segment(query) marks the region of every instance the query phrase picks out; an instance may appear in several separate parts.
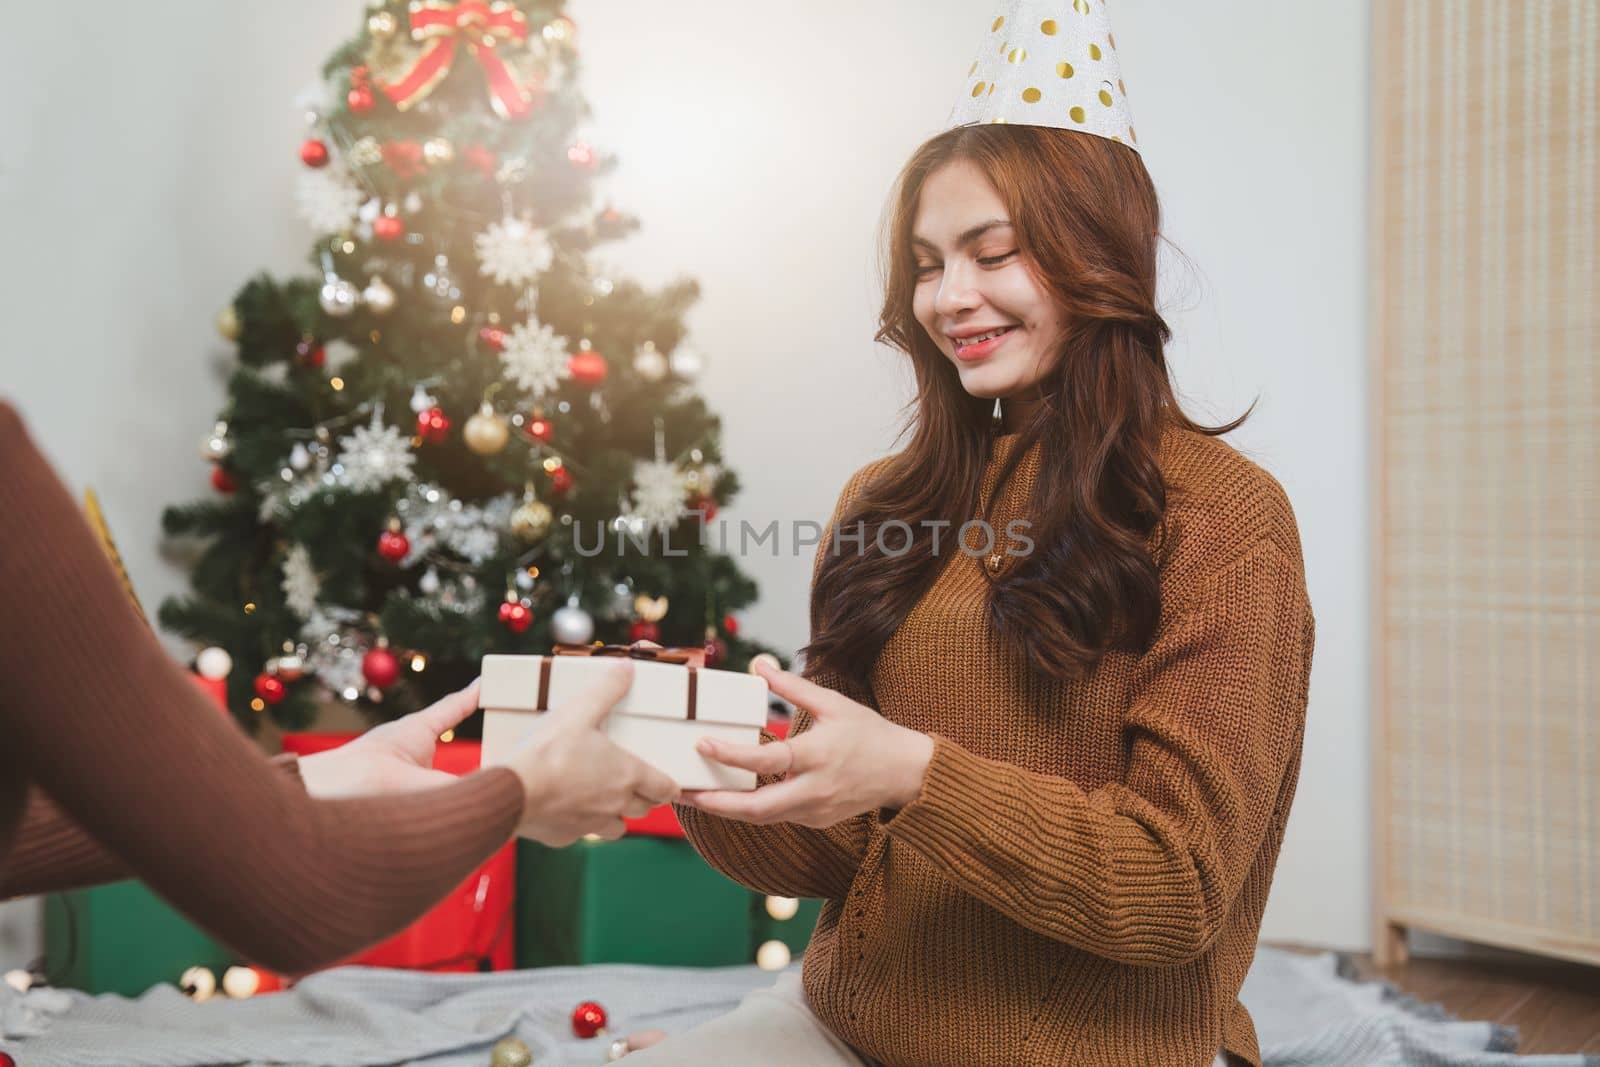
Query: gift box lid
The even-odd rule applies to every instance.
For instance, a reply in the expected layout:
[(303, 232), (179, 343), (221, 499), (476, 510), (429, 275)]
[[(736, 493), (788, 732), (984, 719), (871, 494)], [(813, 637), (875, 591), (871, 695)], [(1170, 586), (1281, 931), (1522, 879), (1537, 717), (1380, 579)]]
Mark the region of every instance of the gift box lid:
[[(633, 682), (627, 694), (615, 705), (614, 712), (643, 717), (761, 727), (766, 723), (769, 699), (767, 682), (756, 675), (642, 660), (633, 661)], [(599, 676), (615, 662), (607, 657), (518, 655), (493, 654), (482, 657), (479, 707), (499, 711), (538, 711), (557, 706), (593, 685)]]

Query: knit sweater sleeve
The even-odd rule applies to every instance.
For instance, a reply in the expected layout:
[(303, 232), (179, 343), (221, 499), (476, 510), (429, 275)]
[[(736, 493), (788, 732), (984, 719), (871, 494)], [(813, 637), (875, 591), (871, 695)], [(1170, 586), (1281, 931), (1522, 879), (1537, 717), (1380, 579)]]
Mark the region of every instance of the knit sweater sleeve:
[[(680, 805), (675, 809), (689, 839), (711, 865), (739, 883), (760, 892), (781, 896), (844, 899), (865, 854), (873, 813), (864, 813), (822, 830), (785, 823), (761, 826), (711, 815), (694, 808)], [(881, 460), (857, 470), (842, 490), (814, 559), (813, 581), (831, 545), (831, 533)], [(877, 706), (871, 693), (833, 671), (808, 663), (801, 676), (868, 706)], [(792, 738), (809, 728), (811, 719), (804, 709), (798, 709), (789, 734)], [(782, 775), (760, 778), (758, 788), (784, 780)], [(763, 744), (773, 739), (764, 735)]]
[[(521, 813), (523, 790), (514, 773), (497, 767), (421, 793), (337, 801), (315, 801), (210, 707), (138, 616), (86, 523), (9, 405), (0, 407), (0, 585), (9, 608), (0, 614), (0, 731), (15, 767), (75, 825), (190, 918), (254, 962), (292, 974), (334, 962), (388, 935), (426, 910), (509, 838)], [(49, 871), (39, 871), (35, 888), (48, 888)]]
[[(9, 851), (0, 864), (0, 900), (47, 891), (59, 891), (106, 883), (132, 877), (132, 872), (117, 855), (109, 851), (62, 811), (43, 791), (35, 787), (27, 789), (22, 815)], [(268, 761), (295, 781), (300, 782), (297, 755), (283, 754)]]
[(1274, 541), (1259, 542), (1202, 584), (1189, 602), (1165, 621), (1138, 664), (1124, 729), (1127, 763), (1122, 780), (1087, 792), (1066, 778), (1043, 775), (975, 755), (939, 737), (918, 798), (883, 825), (890, 836), (926, 856), (967, 891), (1026, 928), (1129, 965), (1179, 965), (1203, 955), (1221, 930), (1271, 825), (1282, 790), (1292, 790), (1302, 737), (1315, 629), (1300, 563)]

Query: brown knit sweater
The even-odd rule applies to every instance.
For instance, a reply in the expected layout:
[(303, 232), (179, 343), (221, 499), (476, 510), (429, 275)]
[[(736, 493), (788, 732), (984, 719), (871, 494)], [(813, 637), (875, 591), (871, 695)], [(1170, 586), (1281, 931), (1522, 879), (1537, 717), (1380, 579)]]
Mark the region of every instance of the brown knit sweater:
[(388, 935), (426, 910), (509, 838), (521, 814), (523, 791), (516, 774), (499, 767), (426, 792), (342, 801), (313, 801), (293, 775), (278, 770), (200, 695), (137, 614), (91, 531), (10, 406), (0, 406), (0, 707), (0, 899), (133, 874), (245, 957), (280, 972), (299, 973), (337, 960)]
[[(1277, 481), (1223, 442), (1174, 427), (1164, 434), (1160, 463), (1169, 488), (1169, 559), (1161, 574), (1162, 612), (1157, 638), (1144, 655), (1113, 651), (1082, 681), (1066, 685), (1032, 674), (987, 632), (983, 604), (990, 579), (981, 561), (959, 552), (885, 646), (864, 693), (819, 669), (808, 676), (937, 741), (919, 797), (899, 812), (871, 812), (822, 832), (786, 824), (764, 828), (679, 809), (690, 838), (714, 866), (759, 892), (827, 898), (804, 962), (804, 988), (818, 1016), (844, 1040), (885, 1065), (1075, 1064), (1180, 1067), (1210, 1064), (1219, 1047), (1259, 1064), (1254, 1026), (1236, 997), (1250, 963), (1298, 772), (1314, 632), (1294, 514)], [(990, 519), (999, 534), (1020, 516), (1039, 463), (1032, 449), (1001, 493)], [(1017, 435), (997, 438), (983, 480), (984, 505)], [(832, 521), (882, 465), (881, 459), (851, 477)]]

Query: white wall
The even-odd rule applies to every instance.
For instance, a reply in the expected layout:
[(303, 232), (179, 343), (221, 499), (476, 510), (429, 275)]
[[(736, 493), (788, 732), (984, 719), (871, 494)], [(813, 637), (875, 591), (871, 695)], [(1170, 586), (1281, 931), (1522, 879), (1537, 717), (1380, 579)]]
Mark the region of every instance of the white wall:
[[(183, 16), (150, 19), (103, 0), (65, 13), (21, 10), (0, 42), (0, 208), (9, 254), (0, 259), (0, 309), (11, 333), (0, 357), (0, 393), (16, 401), (67, 478), (99, 490), (141, 596), (151, 606), (184, 582), (158, 551), (161, 506), (205, 491), (195, 445), (222, 397), (210, 316), (255, 269), (296, 269), (309, 243), (288, 204), (302, 127), (292, 99), (359, 16), (358, 4), (165, 5)], [(622, 156), (607, 192), (644, 222), (643, 232), (600, 258), (651, 285), (688, 273), (705, 291), (690, 320), (710, 364), (703, 389), (724, 420), (726, 450), (747, 488), (727, 519), (825, 518), (846, 475), (890, 446), (909, 382), (896, 357), (871, 344), (877, 307), (875, 235), (893, 176), (915, 146), (938, 130), (991, 13), (966, 0), (815, 0), (805, 5), (689, 0), (670, 5), (574, 0), (597, 144)], [(1178, 338), (1170, 356), (1191, 414), (1222, 422), (1262, 395), (1256, 416), (1232, 438), (1281, 478), (1297, 507), (1319, 631), (1305, 769), (1263, 936), (1345, 946), (1367, 941), (1362, 229), (1364, 225), (1366, 7), (1223, 0), (1207, 5), (1125, 0), (1115, 10), (1118, 44), (1147, 162), (1163, 196), (1171, 236), (1199, 271), (1173, 274), (1165, 301)], [(748, 630), (789, 648), (805, 642), (809, 555), (747, 558), (765, 597), (744, 619)], [(12, 966), (30, 949), (0, 935), (0, 965)], [(73, 49), (38, 47), (68, 32)]]

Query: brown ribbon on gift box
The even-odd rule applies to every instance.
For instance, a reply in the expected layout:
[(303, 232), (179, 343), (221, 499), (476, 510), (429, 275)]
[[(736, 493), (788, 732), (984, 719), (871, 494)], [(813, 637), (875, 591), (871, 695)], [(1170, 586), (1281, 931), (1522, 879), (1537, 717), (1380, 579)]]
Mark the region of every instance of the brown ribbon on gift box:
[(629, 645), (595, 643), (591, 645), (557, 644), (552, 648), (552, 656), (541, 657), (539, 683), (536, 710), (547, 711), (552, 658), (556, 656), (614, 656), (686, 666), (688, 673), (686, 709), (686, 721), (695, 721), (697, 717), (697, 667), (690, 662), (690, 652), (666, 648), (654, 648)]

